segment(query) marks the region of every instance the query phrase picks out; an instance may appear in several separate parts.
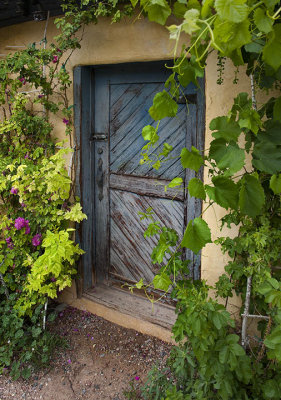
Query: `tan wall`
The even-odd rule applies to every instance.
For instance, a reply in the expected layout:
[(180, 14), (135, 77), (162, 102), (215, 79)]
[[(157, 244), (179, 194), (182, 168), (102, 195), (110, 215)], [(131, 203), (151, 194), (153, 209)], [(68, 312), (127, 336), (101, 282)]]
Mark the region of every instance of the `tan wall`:
[[(86, 28), (81, 49), (76, 51), (71, 57), (68, 67), (72, 69), (78, 65), (90, 65), (139, 61), (158, 60), (172, 58), (174, 43), (169, 40), (167, 29), (144, 19), (134, 21), (126, 17), (121, 23), (112, 24), (106, 19), (101, 20), (97, 25), (91, 25)], [(208, 127), (210, 120), (216, 116), (226, 114), (231, 107), (233, 99), (238, 92), (250, 90), (250, 81), (240, 70), (238, 85), (233, 85), (234, 69), (230, 64), (225, 66), (224, 84), (220, 86), (216, 84), (217, 76), (216, 56), (211, 56), (208, 61), (208, 65), (206, 69), (206, 134), (205, 138), (206, 148), (208, 148), (211, 137)], [(0, 29), (0, 53), (9, 53), (5, 46), (25, 46), (33, 42), (37, 42), (42, 39), (45, 22), (29, 22), (22, 24)], [(207, 280), (209, 284), (213, 284), (222, 272), (228, 257), (222, 255), (217, 245), (209, 243), (202, 251), (202, 278)], [(212, 230), (212, 237), (228, 235), (227, 231), (220, 232), (218, 220), (224, 215), (224, 209), (216, 206), (209, 208), (203, 215)], [(64, 127), (62, 123), (62, 117), (58, 116), (54, 124), (54, 134), (60, 138), (64, 138)], [(49, 42), (58, 33), (51, 20), (48, 29)], [(234, 302), (234, 310), (237, 309), (237, 298)], [(206, 170), (204, 178), (208, 182), (207, 171)], [(82, 307), (81, 302), (76, 306)], [(149, 328), (149, 333), (154, 333)], [(76, 300), (73, 297), (74, 305)], [(155, 335), (159, 337), (159, 332)], [(71, 294), (69, 299), (71, 303)], [(231, 234), (235, 234), (234, 230)]]

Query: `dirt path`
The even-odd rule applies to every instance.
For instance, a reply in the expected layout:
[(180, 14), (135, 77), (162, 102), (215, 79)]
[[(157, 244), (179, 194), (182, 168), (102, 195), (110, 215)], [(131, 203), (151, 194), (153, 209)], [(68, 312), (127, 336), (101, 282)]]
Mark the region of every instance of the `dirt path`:
[(120, 327), (97, 316), (69, 307), (61, 311), (53, 329), (61, 335), (65, 336), (69, 344), (69, 348), (58, 351), (48, 370), (35, 374), (27, 381), (21, 380), (14, 382), (7, 376), (0, 375), (0, 400), (81, 400), (124, 400), (123, 390), (129, 387), (129, 383), (133, 381), (135, 386), (143, 382), (149, 369), (157, 361), (163, 365), (169, 353), (170, 345), (150, 336), (141, 334), (135, 331)]

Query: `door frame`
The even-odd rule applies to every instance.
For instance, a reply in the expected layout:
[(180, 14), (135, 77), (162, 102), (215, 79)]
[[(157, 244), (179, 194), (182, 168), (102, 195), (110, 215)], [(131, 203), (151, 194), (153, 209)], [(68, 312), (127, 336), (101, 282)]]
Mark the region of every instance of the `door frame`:
[[(74, 105), (75, 155), (74, 159), (75, 173), (75, 196), (79, 197), (85, 214), (89, 217), (78, 225), (76, 231), (76, 241), (86, 253), (80, 259), (78, 265), (78, 277), (76, 281), (78, 297), (81, 297), (84, 291), (93, 287), (95, 283), (94, 273), (93, 269), (96, 249), (93, 233), (94, 219), (94, 204), (93, 200), (95, 196), (94, 173), (95, 157), (92, 139), (94, 128), (94, 116), (93, 109), (95, 102), (94, 94), (95, 92), (95, 70), (103, 68), (107, 69), (116, 67), (116, 65), (125, 66), (129, 66), (144, 67), (148, 68), (150, 62), (129, 63), (108, 65), (88, 66), (78, 66), (74, 68), (73, 75)], [(197, 92), (196, 96), (197, 112), (196, 140), (190, 144), (198, 148), (204, 148), (205, 123), (205, 82), (204, 78), (200, 80), (200, 88)], [(194, 218), (194, 215), (190, 215), (189, 210), (197, 210), (194, 212), (199, 212), (203, 206), (201, 200), (188, 195), (188, 203), (193, 205), (187, 208), (187, 220)], [(193, 279), (200, 279), (201, 272), (199, 268), (194, 271)], [(165, 63), (167, 60), (159, 60), (159, 65)], [(199, 172), (202, 178), (203, 174), (203, 167)], [(158, 61), (152, 61), (155, 65)]]

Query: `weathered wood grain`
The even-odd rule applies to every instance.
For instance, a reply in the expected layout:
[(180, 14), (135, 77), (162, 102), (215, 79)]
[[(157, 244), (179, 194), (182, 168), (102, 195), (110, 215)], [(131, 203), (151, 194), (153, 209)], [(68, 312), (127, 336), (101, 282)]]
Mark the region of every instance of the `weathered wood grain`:
[(174, 188), (167, 188), (165, 192), (165, 185), (167, 185), (171, 182), (168, 180), (161, 180), (151, 179), (144, 177), (139, 177), (127, 175), (122, 175), (110, 173), (110, 180), (109, 184), (110, 188), (115, 189), (123, 190), (141, 195), (145, 194), (148, 196), (164, 198), (184, 201), (184, 187)]
[(115, 271), (120, 275), (131, 280), (137, 281), (143, 278), (148, 283), (152, 281), (156, 272), (159, 267), (152, 264), (150, 257), (153, 249), (156, 243), (156, 238), (144, 238), (143, 234), (149, 223), (146, 219), (141, 222), (139, 212), (144, 212), (149, 206), (153, 209), (155, 216), (155, 221), (159, 220), (162, 226), (166, 225), (175, 229), (181, 238), (182, 236), (184, 227), (183, 214), (184, 206), (182, 202), (146, 196), (142, 196), (124, 191), (110, 189), (110, 219), (111, 223), (110, 238), (110, 262)]
[(151, 302), (147, 299), (136, 294), (134, 295), (114, 287), (100, 285), (85, 292), (83, 297), (108, 307), (126, 314), (131, 315), (142, 320), (145, 320), (166, 328), (171, 329), (176, 320), (176, 316), (174, 307), (161, 303), (155, 303), (152, 308)]

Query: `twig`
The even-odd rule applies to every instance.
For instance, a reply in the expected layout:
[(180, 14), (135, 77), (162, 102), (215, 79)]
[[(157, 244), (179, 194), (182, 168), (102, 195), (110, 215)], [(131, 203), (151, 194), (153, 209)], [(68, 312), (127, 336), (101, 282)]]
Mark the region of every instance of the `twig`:
[(250, 74), (251, 87), (252, 99), (252, 106), (254, 110), (257, 110), (257, 107), (255, 93), (255, 88), (253, 74)]
[(247, 320), (249, 316), (249, 312), (250, 300), (251, 292), (252, 276), (251, 276), (247, 278), (247, 286), (246, 291), (245, 306), (243, 316), (242, 315), (243, 320), (242, 324), (241, 341), (242, 346), (245, 348), (247, 347), (247, 338), (246, 340), (247, 332)]
[(44, 310), (43, 319), (43, 323), (42, 325), (44, 331), (46, 327), (46, 319), (47, 311), (48, 301), (48, 297), (44, 305)]

